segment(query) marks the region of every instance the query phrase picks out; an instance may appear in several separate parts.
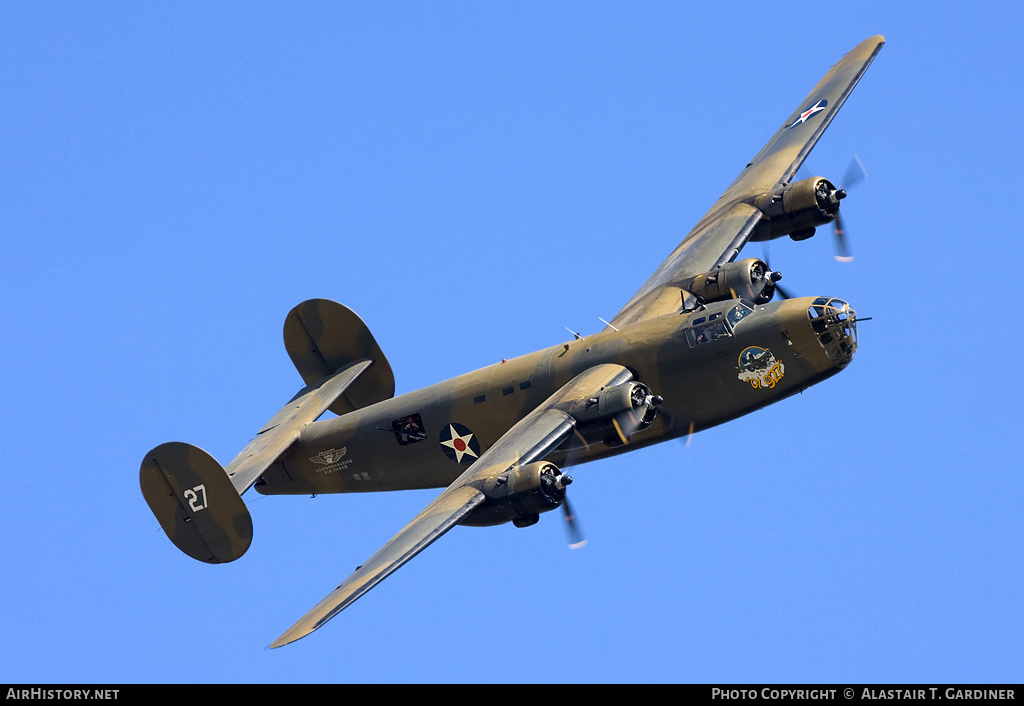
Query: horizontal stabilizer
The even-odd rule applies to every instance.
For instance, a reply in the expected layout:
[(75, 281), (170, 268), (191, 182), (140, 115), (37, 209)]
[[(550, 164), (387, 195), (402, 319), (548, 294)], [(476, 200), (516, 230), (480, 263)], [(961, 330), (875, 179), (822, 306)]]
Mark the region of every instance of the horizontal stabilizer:
[(316, 388), (304, 388), (270, 420), (228, 466), (225, 470), (239, 494), (244, 493), (298, 438), (304, 428), (322, 415), (373, 363), (369, 359), (354, 362), (325, 380)]
[(169, 539), (187, 555), (207, 563), (224, 563), (236, 560), (246, 552), (252, 540), (252, 521), (248, 510), (220, 464), (204, 450), (184, 442), (170, 442), (158, 446), (147, 454), (140, 468), (140, 484), (144, 497)]
[(147, 453), (140, 470), (140, 483), (143, 495), (170, 540), (187, 555), (208, 563), (225, 563), (239, 558), (247, 551), (252, 539), (251, 517), (241, 496), (299, 437), (303, 429), (324, 413), (330, 404), (345, 392), (374, 362), (360, 359), (323, 380), (318, 387), (301, 389), (258, 433), (226, 469), (204, 450), (183, 442), (167, 442)]

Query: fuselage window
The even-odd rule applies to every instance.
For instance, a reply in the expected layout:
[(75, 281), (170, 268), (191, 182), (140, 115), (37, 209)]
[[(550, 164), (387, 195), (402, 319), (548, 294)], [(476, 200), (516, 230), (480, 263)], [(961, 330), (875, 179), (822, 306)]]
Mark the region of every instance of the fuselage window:
[(392, 421), (392, 427), (399, 445), (408, 445), (426, 439), (426, 432), (420, 415), (418, 413)]

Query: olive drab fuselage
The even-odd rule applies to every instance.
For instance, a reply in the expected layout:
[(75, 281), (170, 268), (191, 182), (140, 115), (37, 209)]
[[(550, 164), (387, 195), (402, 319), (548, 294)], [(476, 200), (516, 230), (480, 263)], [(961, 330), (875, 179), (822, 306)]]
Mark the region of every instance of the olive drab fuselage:
[[(316, 494), (447, 487), (511, 426), (577, 374), (602, 362), (625, 366), (664, 401), (652, 426), (633, 434), (626, 445), (615, 440), (552, 453), (548, 459), (557, 465), (581, 463), (688, 434), (731, 420), (796, 393), (838, 372), (848, 364), (856, 347), (856, 317), (842, 300), (808, 297), (756, 305), (744, 300), (725, 301), (636, 323), (619, 330), (611, 329), (509, 360), (307, 426), (298, 442), (272, 466), (255, 486), (261, 494)], [(823, 320), (815, 311), (829, 301), (839, 303), (831, 309), (838, 317), (823, 341)]]

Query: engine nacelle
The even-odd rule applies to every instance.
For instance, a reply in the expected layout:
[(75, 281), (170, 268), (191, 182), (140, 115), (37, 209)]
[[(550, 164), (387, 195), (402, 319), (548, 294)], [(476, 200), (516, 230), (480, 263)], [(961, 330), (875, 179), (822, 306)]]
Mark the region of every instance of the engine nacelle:
[(601, 443), (614, 447), (627, 443), (633, 433), (648, 428), (656, 417), (656, 407), (662, 403), (662, 397), (653, 395), (645, 384), (633, 380), (603, 390), (598, 396), (577, 402), (568, 411), (577, 421), (576, 431), (590, 444)]
[(679, 285), (704, 302), (713, 302), (743, 297), (757, 304), (769, 302), (775, 291), (775, 284), (782, 277), (777, 273), (773, 273), (764, 261), (754, 258), (750, 258), (724, 265), (717, 270), (701, 274)]
[(816, 227), (832, 222), (838, 215), (839, 201), (846, 196), (846, 192), (838, 189), (830, 182), (822, 177), (812, 177), (788, 185), (778, 194), (774, 195), (766, 206), (760, 210), (770, 219), (770, 237), (775, 238), (788, 235), (795, 240), (802, 240), (813, 236)]
[(557, 508), (565, 501), (566, 488), (572, 481), (571, 477), (550, 462), (535, 462), (509, 471), (486, 481), (481, 489), (489, 499), (460, 524), (471, 526), (490, 526), (511, 522), (519, 528), (537, 523), (540, 514)]

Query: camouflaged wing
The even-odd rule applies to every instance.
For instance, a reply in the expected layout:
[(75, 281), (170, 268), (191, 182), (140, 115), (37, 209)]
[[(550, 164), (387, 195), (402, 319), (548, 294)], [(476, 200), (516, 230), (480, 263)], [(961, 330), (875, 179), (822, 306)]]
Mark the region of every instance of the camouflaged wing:
[(683, 296), (678, 284), (695, 275), (713, 270), (735, 259), (743, 246), (767, 220), (762, 211), (773, 196), (792, 180), (797, 170), (839, 110), (883, 45), (884, 37), (877, 35), (862, 42), (836, 63), (706, 214), (610, 323), (616, 328), (678, 310)]
[(518, 422), (415, 518), (308, 613), (269, 646), (276, 648), (298, 640), (316, 630), (463, 520), (487, 500), (484, 490), (486, 483), (520, 465), (542, 459), (572, 434), (577, 422), (567, 411), (573, 403), (596, 395), (604, 388), (632, 378), (626, 367), (603, 363), (580, 374)]

